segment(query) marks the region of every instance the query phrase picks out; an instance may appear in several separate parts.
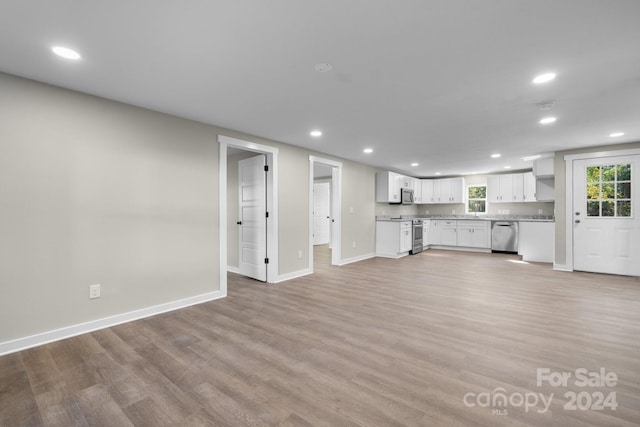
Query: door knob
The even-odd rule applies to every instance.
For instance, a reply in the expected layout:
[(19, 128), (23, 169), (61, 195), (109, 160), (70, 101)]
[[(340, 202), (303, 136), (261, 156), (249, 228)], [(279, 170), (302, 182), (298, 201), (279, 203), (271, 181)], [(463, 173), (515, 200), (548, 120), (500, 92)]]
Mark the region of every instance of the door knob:
[(237, 221), (237, 225), (241, 225), (242, 223), (242, 221)]
[(575, 220), (575, 222), (576, 224), (580, 223), (580, 220)]
[(580, 212), (575, 212), (575, 215), (580, 215)]

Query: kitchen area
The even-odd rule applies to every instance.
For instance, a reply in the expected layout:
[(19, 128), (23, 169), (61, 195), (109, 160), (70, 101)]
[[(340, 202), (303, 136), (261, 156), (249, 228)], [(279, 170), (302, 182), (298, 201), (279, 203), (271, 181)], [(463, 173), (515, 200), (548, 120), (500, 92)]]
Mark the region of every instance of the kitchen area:
[(535, 160), (532, 171), (527, 170), (500, 174), (480, 174), (461, 177), (419, 179), (387, 171), (377, 172), (376, 180), (376, 256), (394, 258), (417, 254), (428, 249), (457, 250), (490, 253), (509, 253), (521, 255), (523, 261), (553, 263), (555, 243), (553, 158)]

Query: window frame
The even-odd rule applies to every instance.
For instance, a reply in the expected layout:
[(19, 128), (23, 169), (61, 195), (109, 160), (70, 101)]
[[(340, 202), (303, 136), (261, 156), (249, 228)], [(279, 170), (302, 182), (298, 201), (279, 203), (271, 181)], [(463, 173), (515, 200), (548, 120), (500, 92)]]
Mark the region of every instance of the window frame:
[[(482, 215), (486, 215), (488, 212), (487, 186), (485, 182), (484, 184), (477, 184), (467, 185), (465, 195), (465, 214)], [(470, 188), (474, 188), (476, 187), (484, 187), (485, 194), (485, 198), (469, 198), (469, 192)], [(470, 210), (470, 201), (484, 201), (484, 211), (480, 212), (475, 212)]]

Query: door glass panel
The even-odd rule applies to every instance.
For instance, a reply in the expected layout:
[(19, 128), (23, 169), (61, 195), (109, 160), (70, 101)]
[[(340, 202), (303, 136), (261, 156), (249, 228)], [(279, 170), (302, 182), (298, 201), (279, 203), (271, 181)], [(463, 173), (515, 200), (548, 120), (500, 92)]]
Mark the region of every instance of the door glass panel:
[(600, 182), (600, 167), (598, 166), (591, 166), (587, 167), (587, 182)]
[(629, 164), (626, 164), (622, 165), (617, 165), (617, 177), (618, 181), (622, 181), (631, 180), (631, 165)]
[(630, 217), (631, 215), (631, 202), (629, 201), (618, 201), (617, 204), (617, 216), (620, 217)]
[(592, 217), (631, 217), (631, 185), (631, 164), (618, 164), (616, 165), (592, 166), (586, 166), (586, 190), (587, 216)]
[(596, 200), (600, 199), (600, 184), (588, 184), (587, 187), (587, 199)]
[(618, 183), (617, 186), (617, 191), (616, 198), (621, 199), (628, 199), (630, 198), (631, 190), (631, 183)]
[(602, 194), (601, 198), (604, 199), (613, 199), (615, 198), (615, 194), (614, 187), (615, 189), (614, 183), (603, 183), (602, 186)]
[(611, 217), (615, 216), (615, 205), (614, 201), (610, 200), (604, 200), (602, 203), (602, 216), (605, 217)]
[(615, 175), (616, 167), (614, 166), (602, 166), (602, 181), (614, 181), (615, 179)]

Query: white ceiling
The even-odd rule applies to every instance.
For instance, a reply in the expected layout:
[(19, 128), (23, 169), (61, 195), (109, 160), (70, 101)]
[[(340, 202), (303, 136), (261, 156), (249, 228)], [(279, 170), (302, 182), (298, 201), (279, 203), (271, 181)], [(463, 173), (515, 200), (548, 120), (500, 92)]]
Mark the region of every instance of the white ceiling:
[[(417, 176), (445, 175), (504, 170), (506, 164), (518, 170), (531, 165), (520, 157), (571, 148), (640, 140), (640, 0), (231, 0), (144, 0), (82, 1), (0, 0), (0, 70), (5, 72), (96, 95), (304, 147)], [(52, 45), (64, 45), (78, 50), (84, 58), (76, 63), (56, 57), (49, 50)], [(534, 76), (545, 71), (556, 71), (556, 80), (540, 87), (530, 83)], [(553, 99), (557, 105), (549, 112), (538, 111), (537, 103)], [(556, 124), (542, 126), (536, 122), (547, 113), (558, 117)], [(323, 61), (333, 65), (333, 71), (319, 74), (313, 67)], [(318, 139), (308, 136), (314, 127), (325, 133)], [(609, 133), (620, 130), (626, 133), (623, 138), (609, 138)], [(493, 151), (503, 154), (498, 160), (488, 157)], [(365, 146), (375, 149), (374, 154), (363, 154)]]

